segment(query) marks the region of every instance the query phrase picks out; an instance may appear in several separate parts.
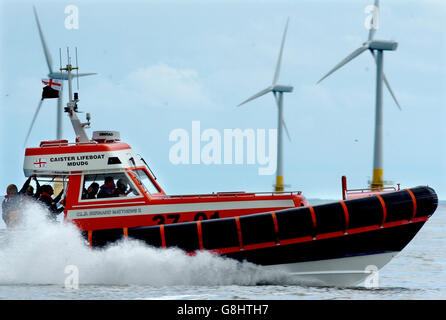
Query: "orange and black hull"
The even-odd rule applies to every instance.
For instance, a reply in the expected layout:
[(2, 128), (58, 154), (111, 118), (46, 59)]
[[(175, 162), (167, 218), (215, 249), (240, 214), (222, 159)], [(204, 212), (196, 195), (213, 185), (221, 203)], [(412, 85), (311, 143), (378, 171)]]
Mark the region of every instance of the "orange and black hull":
[(93, 247), (101, 247), (125, 237), (141, 240), (149, 245), (157, 247), (177, 247), (191, 253), (201, 250), (207, 250), (231, 258), (266, 266), (296, 264), (317, 261), (321, 261), (399, 252), (409, 243), (437, 208), (438, 199), (434, 189), (427, 187), (416, 187), (395, 192), (314, 206), (310, 206), (236, 217), (156, 226), (101, 230), (92, 231), (89, 239)]

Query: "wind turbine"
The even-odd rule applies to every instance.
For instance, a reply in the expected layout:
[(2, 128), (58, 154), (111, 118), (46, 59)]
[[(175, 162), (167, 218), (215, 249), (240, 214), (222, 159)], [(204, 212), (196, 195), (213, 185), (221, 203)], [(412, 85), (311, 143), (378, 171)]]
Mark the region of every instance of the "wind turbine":
[[(37, 13), (36, 9), (33, 5), (33, 9), (36, 22), (46, 61), (49, 71), (47, 76), (51, 79), (62, 80), (68, 80), (68, 76), (66, 73), (58, 72), (53, 72), (53, 64), (51, 56), (44, 37), (40, 23)], [(62, 125), (63, 103), (63, 82), (62, 82), (57, 103), (57, 119), (56, 136), (57, 140), (62, 140)], [(35, 121), (42, 105), (44, 99), (41, 99), (38, 105), (34, 115), (25, 140), (24, 144), (25, 146), (28, 139)], [(75, 78), (92, 75), (94, 75), (97, 73), (77, 73), (72, 75), (72, 78)]]
[[(400, 105), (397, 100), (383, 71), (383, 57), (384, 51), (394, 51), (397, 49), (398, 43), (394, 41), (380, 40), (374, 40), (374, 36), (377, 23), (374, 21), (370, 26), (368, 40), (359, 48), (354, 51), (332, 69), (316, 83), (319, 83), (340, 68), (358, 56), (365, 51), (369, 50), (376, 63), (377, 70), (376, 77), (376, 100), (375, 123), (375, 133), (373, 167), (373, 178), (371, 184), (371, 189), (382, 189), (384, 185), (383, 172), (383, 87), (383, 83), (385, 84), (397, 106), (401, 110)], [(375, 0), (374, 10), (379, 10), (379, 0)], [(378, 11), (374, 11), (373, 18), (374, 19), (378, 18)]]
[(278, 79), (280, 74), (280, 70), (283, 51), (286, 35), (289, 21), (288, 17), (282, 39), (279, 55), (276, 66), (274, 77), (271, 85), (239, 104), (238, 107), (248, 102), (264, 95), (270, 92), (272, 92), (274, 95), (278, 109), (278, 120), (277, 153), (277, 161), (276, 178), (275, 191), (281, 192), (284, 191), (283, 166), (283, 145), (282, 132), (284, 128), (285, 130), (289, 139), (290, 139), (289, 133), (283, 118), (283, 93), (293, 91), (293, 87), (289, 86), (281, 85), (277, 84)]

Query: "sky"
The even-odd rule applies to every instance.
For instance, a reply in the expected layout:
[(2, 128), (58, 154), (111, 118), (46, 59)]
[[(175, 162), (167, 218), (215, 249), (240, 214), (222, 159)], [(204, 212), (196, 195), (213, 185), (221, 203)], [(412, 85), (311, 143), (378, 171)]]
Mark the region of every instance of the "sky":
[[(55, 69), (59, 68), (59, 47), (63, 53), (62, 60), (66, 61), (66, 47), (78, 48), (80, 72), (95, 72), (99, 74), (79, 79), (79, 110), (90, 113), (92, 126), (88, 134), (96, 130), (116, 130), (129, 145), (148, 162), (158, 181), (168, 194), (188, 194), (224, 191), (272, 191), (276, 176), (259, 174), (260, 163), (226, 164), (222, 163), (174, 164), (169, 156), (175, 143), (168, 138), (179, 129), (192, 135), (193, 123), (199, 122), (201, 133), (208, 129), (223, 135), (225, 129), (268, 130), (277, 128), (277, 108), (271, 93), (239, 107), (241, 102), (272, 83), (285, 23), (289, 17), (289, 26), (283, 54), (279, 84), (294, 86), (294, 91), (284, 95), (284, 116), (291, 139), (284, 138), (284, 181), (288, 191), (301, 190), (307, 198), (339, 199), (341, 195), (341, 175), (347, 175), (349, 188), (366, 188), (372, 175), (375, 105), (375, 65), (370, 54), (363, 54), (319, 84), (318, 80), (341, 60), (367, 40), (366, 9), (373, 0), (299, 1), (193, 1), (18, 1), (0, 0), (0, 166), (0, 193), (6, 192), (7, 184), (23, 184), (24, 140), (41, 95), (41, 79), (46, 78), (48, 71), (31, 6), (36, 6)], [(446, 2), (439, 0), (381, 0), (379, 25), (374, 38), (399, 42), (398, 50), (384, 54), (384, 71), (402, 107), (400, 112), (388, 92), (384, 90), (384, 178), (405, 187), (428, 185), (434, 188), (442, 200), (446, 200), (445, 110), (446, 94), (446, 54)], [(56, 139), (56, 100), (45, 100), (26, 146), (35, 148), (42, 141)], [(73, 4), (78, 10), (78, 28), (67, 28), (65, 9)], [(63, 136), (73, 142), (74, 136), (68, 117), (64, 115)]]

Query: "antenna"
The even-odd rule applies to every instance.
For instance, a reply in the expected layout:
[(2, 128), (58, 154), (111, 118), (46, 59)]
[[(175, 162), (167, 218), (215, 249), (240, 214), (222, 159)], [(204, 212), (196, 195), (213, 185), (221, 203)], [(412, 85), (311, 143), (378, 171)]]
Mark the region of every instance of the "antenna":
[[(61, 71), (66, 71), (67, 73), (68, 84), (69, 94), (69, 100), (65, 109), (65, 110), (69, 115), (71, 121), (76, 135), (76, 143), (85, 143), (90, 141), (84, 129), (89, 127), (90, 123), (89, 122), (90, 115), (87, 115), (87, 123), (81, 123), (76, 113), (78, 113), (78, 108), (77, 104), (79, 101), (77, 92), (74, 93), (74, 100), (73, 95), (72, 84), (73, 76), (78, 78), (79, 74), (73, 75), (72, 73), (75, 69), (78, 73), (78, 66), (74, 67), (71, 64), (71, 59), (69, 49), (67, 46), (67, 65), (65, 68), (61, 68)], [(76, 64), (78, 63), (77, 58), (77, 47), (75, 50), (76, 60)]]
[(61, 52), (61, 48), (59, 48), (59, 56), (60, 60), (59, 58), (60, 62), (60, 71), (62, 68), (62, 63)]
[(77, 47), (75, 47), (75, 51), (76, 63), (76, 71), (77, 85), (77, 89), (79, 92), (79, 83), (78, 68), (79, 70), (78, 65), (78, 58)]
[[(69, 95), (69, 102), (70, 104), (73, 100), (72, 87), (72, 76), (71, 71), (72, 73), (73, 68), (71, 64), (71, 59), (69, 51), (69, 47), (67, 47), (67, 67), (64, 69), (67, 71), (68, 75), (68, 79)], [(74, 105), (74, 112), (77, 109), (75, 103)]]

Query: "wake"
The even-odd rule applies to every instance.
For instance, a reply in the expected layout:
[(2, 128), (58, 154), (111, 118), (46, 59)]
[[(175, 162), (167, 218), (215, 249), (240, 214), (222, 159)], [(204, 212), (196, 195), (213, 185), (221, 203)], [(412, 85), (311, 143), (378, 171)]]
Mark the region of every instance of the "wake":
[(137, 240), (126, 239), (102, 249), (91, 249), (76, 227), (72, 223), (48, 221), (46, 217), (47, 212), (39, 204), (31, 203), (25, 207), (21, 223), (14, 229), (4, 230), (0, 236), (0, 285), (25, 284), (64, 284), (67, 277), (66, 270), (77, 269), (79, 284), (112, 285), (143, 285), (158, 286), (181, 285), (244, 285), (248, 286), (263, 284), (296, 284), (286, 273), (264, 270), (259, 266), (246, 262), (240, 262), (203, 251), (191, 256), (178, 248), (161, 249), (149, 246)]

